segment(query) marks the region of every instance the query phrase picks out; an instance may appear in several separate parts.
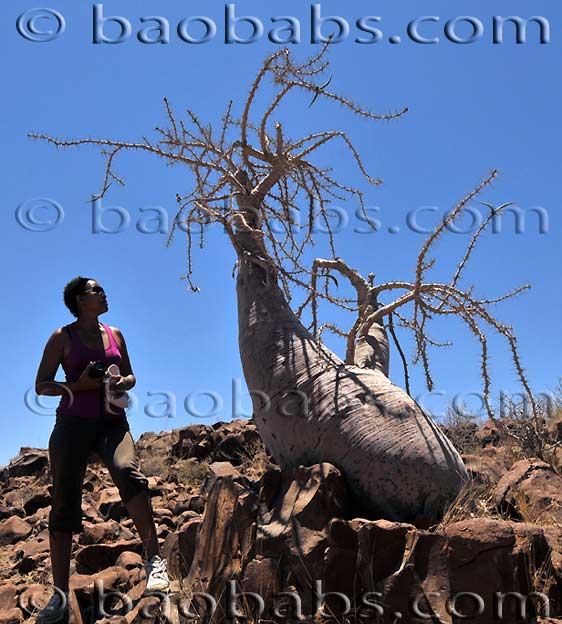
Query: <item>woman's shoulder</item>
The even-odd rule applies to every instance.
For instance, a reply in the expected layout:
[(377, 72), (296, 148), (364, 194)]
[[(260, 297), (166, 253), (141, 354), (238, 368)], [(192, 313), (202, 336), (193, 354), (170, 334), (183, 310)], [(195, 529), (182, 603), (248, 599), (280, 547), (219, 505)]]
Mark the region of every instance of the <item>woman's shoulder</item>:
[(109, 325), (106, 324), (106, 326), (111, 332), (114, 338), (117, 343), (117, 346), (121, 349), (124, 340), (123, 335), (121, 331), (118, 327)]
[(63, 339), (63, 340), (70, 335), (71, 324), (67, 324), (69, 325), (65, 325), (58, 328), (52, 333), (51, 338), (57, 339), (59, 340)]
[(69, 326), (65, 325), (58, 328), (53, 331), (48, 340), (48, 343), (50, 343), (57, 347), (61, 348), (66, 346), (70, 340)]

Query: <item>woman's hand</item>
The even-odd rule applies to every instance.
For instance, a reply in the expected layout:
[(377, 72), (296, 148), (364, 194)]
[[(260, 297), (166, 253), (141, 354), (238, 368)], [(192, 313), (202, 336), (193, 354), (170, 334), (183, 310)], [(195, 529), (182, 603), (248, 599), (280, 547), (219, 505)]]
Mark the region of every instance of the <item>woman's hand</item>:
[(129, 375), (116, 375), (110, 377), (109, 388), (111, 392), (119, 393), (126, 392), (132, 388), (135, 384), (135, 380), (133, 374)]
[(109, 383), (109, 391), (116, 393), (125, 392), (128, 388), (129, 384), (127, 382), (127, 378), (121, 375), (111, 376)]
[(72, 384), (69, 384), (71, 391), (83, 391), (99, 389), (102, 387), (103, 380), (101, 377), (95, 378), (90, 375), (90, 371), (94, 362), (91, 361), (81, 374), (77, 381)]

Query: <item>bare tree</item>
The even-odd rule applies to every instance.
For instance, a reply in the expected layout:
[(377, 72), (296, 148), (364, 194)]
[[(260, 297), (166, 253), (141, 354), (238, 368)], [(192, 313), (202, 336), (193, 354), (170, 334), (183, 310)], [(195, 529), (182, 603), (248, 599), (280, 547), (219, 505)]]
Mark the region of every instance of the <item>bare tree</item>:
[[(408, 111), (377, 115), (328, 89), (326, 45), (315, 57), (298, 64), (286, 48), (267, 57), (253, 82), (241, 113), (236, 117), (230, 101), (218, 130), (203, 122), (190, 110), (186, 122), (178, 117), (164, 98), (167, 125), (156, 129), (157, 137), (136, 142), (102, 139), (60, 140), (46, 135), (30, 135), (61, 147), (98, 145), (107, 159), (100, 197), (106, 194), (112, 183), (124, 184), (115, 171), (116, 156), (128, 150), (143, 151), (163, 158), (169, 165), (186, 165), (194, 175), (191, 193), (177, 196), (178, 210), (168, 245), (179, 222), (187, 224), (187, 281), (193, 290), (192, 256), (194, 237), (204, 247), (206, 225), (220, 223), (237, 253), (237, 288), (240, 354), (246, 381), (252, 394), (255, 422), (269, 450), (283, 467), (327, 461), (339, 467), (347, 478), (360, 510), (367, 515), (426, 524), (438, 521), (466, 477), (465, 466), (452, 444), (410, 395), (407, 359), (396, 337), (396, 326), (412, 332), (417, 346), (413, 364), (421, 361), (428, 389), (432, 389), (429, 348), (449, 345), (431, 339), (426, 328), (433, 317), (459, 316), (481, 345), (481, 371), (486, 405), (492, 415), (486, 327), (506, 337), (519, 379), (532, 400), (511, 327), (497, 321), (488, 308), (526, 289), (526, 285), (495, 299), (480, 299), (458, 285), (478, 239), (494, 215), (506, 207), (486, 205), (490, 213), (472, 237), (448, 284), (426, 280), (436, 260), (429, 256), (446, 229), (497, 176), (495, 170), (461, 200), (423, 243), (412, 280), (376, 284), (372, 273), (366, 279), (337, 256), (328, 212), (331, 200), (356, 199), (368, 221), (362, 191), (337, 179), (331, 168), (322, 168), (312, 160), (318, 149), (339, 145), (350, 154), (367, 183), (377, 186), (381, 181), (369, 175), (351, 138), (343, 130), (321, 131), (296, 139), (286, 136), (282, 122), (274, 120), (280, 105), (287, 97), (304, 93), (311, 101), (328, 100), (367, 120), (394, 120)], [(354, 313), (356, 319), (348, 331), (318, 320), (319, 299)], [(314, 222), (323, 221), (332, 256), (306, 265), (302, 254), (314, 241)], [(389, 333), (404, 364), (406, 392), (389, 381)], [(326, 329), (346, 338), (346, 357), (340, 358), (323, 344), (321, 336)], [(257, 96), (269, 77), (273, 83), (268, 105), (258, 111)], [(340, 294), (335, 271), (348, 279), (357, 296), (346, 298)], [(305, 291), (301, 306), (290, 307), (295, 286)], [(312, 320), (308, 329), (300, 320), (307, 309)], [(300, 238), (295, 235), (296, 222), (306, 224)], [(274, 223), (283, 226), (282, 234), (275, 232)]]

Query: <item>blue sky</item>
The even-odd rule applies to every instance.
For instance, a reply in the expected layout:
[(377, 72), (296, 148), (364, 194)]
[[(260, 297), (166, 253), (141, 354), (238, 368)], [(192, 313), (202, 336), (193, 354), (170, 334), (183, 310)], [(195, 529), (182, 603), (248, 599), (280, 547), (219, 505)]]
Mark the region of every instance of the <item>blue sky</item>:
[[(90, 196), (100, 188), (104, 164), (95, 148), (60, 150), (26, 138), (29, 131), (69, 138), (92, 137), (137, 140), (165, 121), (161, 100), (166, 95), (177, 111), (190, 107), (205, 121), (218, 122), (230, 97), (238, 110), (264, 57), (279, 47), (265, 39), (249, 45), (224, 44), (224, 4), (215, 2), (165, 3), (144, 0), (103, 2), (104, 15), (126, 15), (132, 25), (133, 36), (122, 44), (92, 44), (92, 3), (54, 0), (48, 6), (64, 15), (67, 30), (55, 41), (39, 43), (26, 40), (15, 30), (18, 16), (34, 6), (27, 0), (1, 4), (3, 76), (1, 169), (4, 173), (2, 254), (4, 295), (0, 311), (6, 365), (0, 382), (3, 400), (0, 466), (26, 446), (47, 447), (58, 399), (41, 397), (42, 408), (27, 405), (46, 338), (57, 328), (73, 320), (61, 299), (65, 282), (79, 274), (96, 278), (107, 290), (110, 309), (100, 320), (123, 329), (137, 379), (136, 408), (128, 413), (133, 435), (251, 414), (238, 351), (235, 282), (231, 276), (235, 255), (221, 231), (209, 230), (205, 248), (194, 252), (194, 277), (202, 292), (191, 293), (182, 277), (186, 269), (186, 236), (179, 231), (168, 248), (165, 234), (142, 234), (136, 226), (157, 206), (174, 219), (176, 194), (190, 191), (191, 173), (142, 154), (125, 154), (115, 167), (128, 185), (112, 187), (103, 202), (105, 225), (115, 228), (119, 219), (107, 209), (119, 205), (130, 214), (130, 224), (118, 233), (93, 233)], [(353, 25), (350, 38), (331, 47), (331, 88), (382, 114), (408, 107), (410, 112), (398, 121), (374, 123), (352, 117), (339, 107), (320, 101), (308, 109), (308, 98), (297, 98), (279, 111), (287, 132), (296, 137), (324, 128), (345, 129), (356, 143), (371, 174), (384, 179), (384, 186), (368, 188), (345, 152), (336, 146), (319, 154), (319, 162), (331, 164), (340, 179), (363, 188), (368, 206), (378, 207), (382, 230), (363, 235), (353, 231), (354, 202), (343, 205), (352, 223), (335, 236), (337, 253), (365, 274), (375, 272), (378, 281), (411, 279), (423, 236), (404, 227), (409, 211), (435, 205), (443, 215), (496, 167), (501, 175), (480, 199), (497, 205), (510, 200), (525, 210), (541, 205), (548, 213), (548, 232), (540, 234), (536, 218), (529, 217), (524, 233), (517, 234), (507, 217), (501, 233), (484, 235), (466, 273), (464, 285), (474, 284), (481, 297), (497, 296), (527, 282), (534, 288), (492, 310), (500, 320), (514, 325), (524, 366), (536, 393), (555, 389), (560, 375), (560, 212), (562, 86), (559, 79), (562, 32), (562, 10), (551, 2), (532, 3), (495, 1), (493, 11), (486, 2), (425, 2), (422, 12), (416, 2), (322, 2), (322, 15), (342, 15)], [(454, 320), (433, 325), (432, 337), (454, 340), (454, 348), (435, 351), (432, 360), (437, 395), (424, 395), (422, 372), (413, 370), (412, 391), (439, 415), (446, 399), (462, 394), (475, 406), (468, 393), (480, 391), (478, 344), (462, 325)], [(302, 42), (291, 49), (301, 60), (319, 49), (310, 43), (310, 3), (238, 1), (236, 15), (255, 15), (270, 29), (270, 17), (291, 15), (301, 20)], [(526, 45), (516, 45), (508, 28), (502, 45), (491, 44), (492, 15), (544, 16), (551, 24), (551, 43), (541, 46), (531, 24)], [(63, 208), (64, 218), (50, 231), (28, 231), (17, 222), (16, 208), (37, 198), (50, 198)], [(493, 394), (520, 390), (506, 343), (491, 332)], [(183, 18), (202, 14), (217, 21), (217, 37), (207, 44), (189, 45), (175, 36), (175, 27)], [(485, 35), (474, 44), (458, 45), (447, 41), (440, 30), (449, 18), (466, 15), (480, 18)], [(446, 279), (461, 256), (470, 236), (450, 233), (437, 244), (435, 279)], [(423, 31), (442, 36), (439, 45), (422, 45), (406, 40), (391, 46), (387, 36), (404, 32), (408, 21), (422, 15), (441, 16), (441, 23), (425, 23)], [(142, 16), (166, 16), (172, 32), (168, 45), (145, 45), (134, 39)], [(378, 15), (385, 40), (373, 45), (355, 44), (354, 20), (368, 15)], [(177, 398), (173, 417), (157, 417), (163, 410), (163, 391)], [(324, 319), (350, 326), (350, 319), (337, 311), (323, 308)], [(327, 256), (326, 237), (320, 233), (314, 255)], [(394, 352), (392, 379), (402, 385), (402, 370)], [(327, 344), (342, 354), (342, 340), (328, 337)], [(411, 338), (404, 334), (403, 345), (412, 354)], [(431, 224), (432, 214), (426, 211), (418, 220)], [(36, 214), (41, 220), (52, 214), (41, 209)], [(390, 226), (401, 226), (399, 233), (389, 233)]]

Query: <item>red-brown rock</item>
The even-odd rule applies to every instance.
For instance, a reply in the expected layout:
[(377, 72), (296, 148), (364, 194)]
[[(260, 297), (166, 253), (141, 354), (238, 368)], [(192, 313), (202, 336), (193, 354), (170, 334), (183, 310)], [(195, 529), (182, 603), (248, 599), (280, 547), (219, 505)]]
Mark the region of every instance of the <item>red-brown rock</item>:
[(143, 552), (140, 540), (128, 540), (126, 541), (120, 541), (110, 544), (96, 544), (85, 546), (78, 551), (75, 556), (76, 566), (77, 572), (81, 574), (93, 574), (114, 565), (121, 552), (132, 551), (142, 555)]
[(501, 478), (495, 490), (495, 498), (498, 508), (502, 511), (511, 514), (514, 518), (531, 517), (535, 521), (555, 521), (562, 526), (562, 477), (548, 464), (539, 460), (531, 460), (525, 459), (515, 463), (509, 472)]
[(32, 527), (29, 523), (16, 516), (10, 518), (0, 522), (0, 544), (4, 545), (16, 543), (28, 537), (32, 531)]

